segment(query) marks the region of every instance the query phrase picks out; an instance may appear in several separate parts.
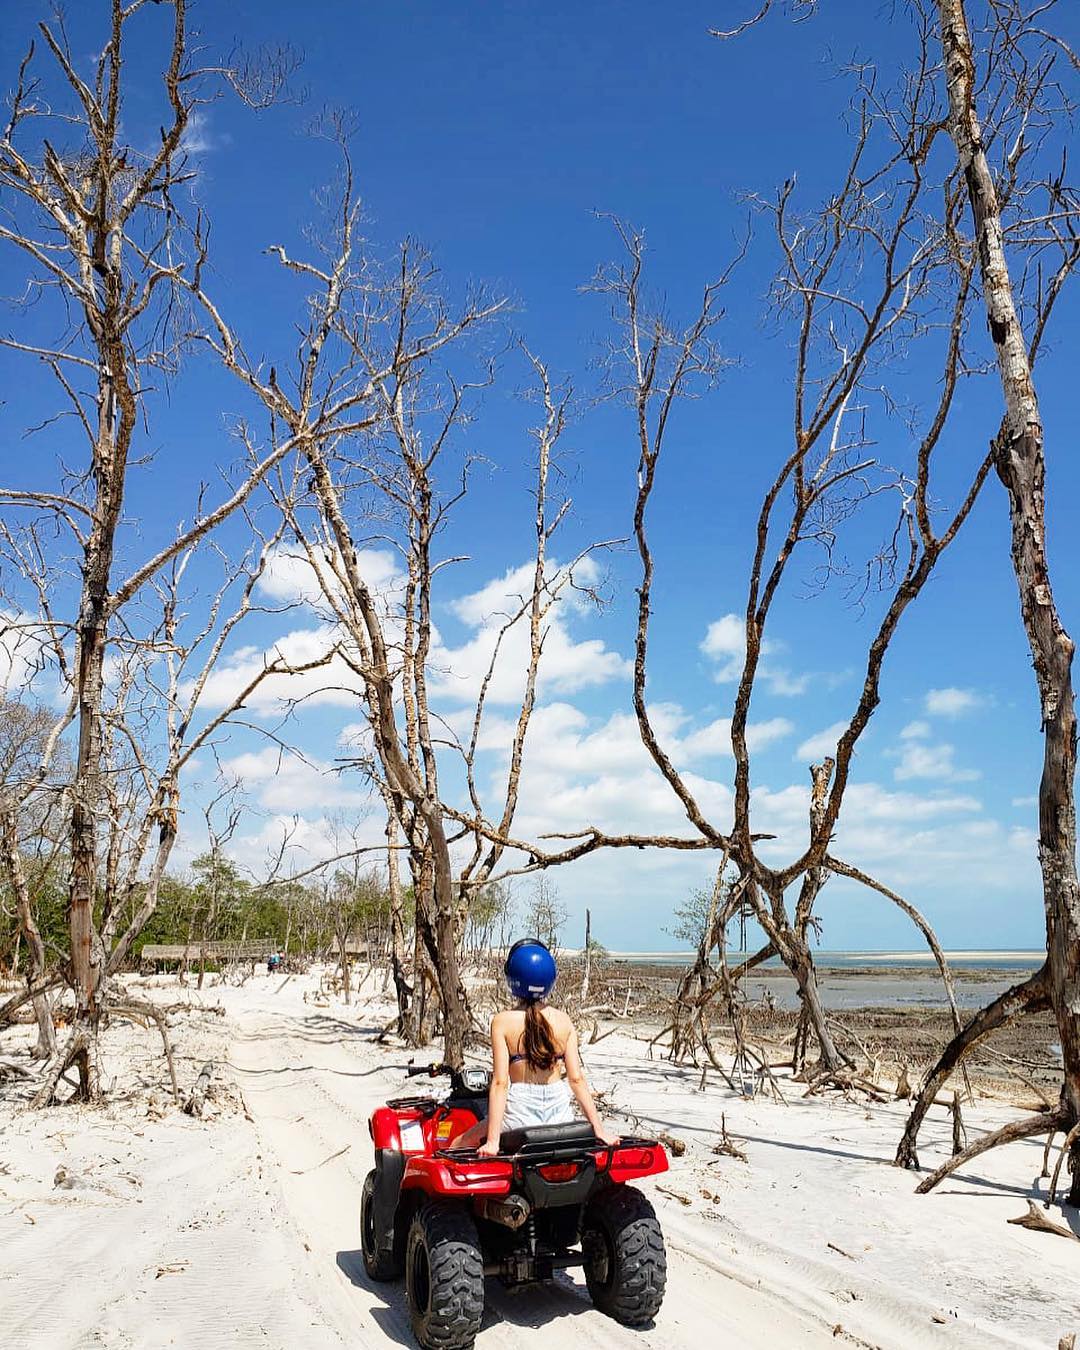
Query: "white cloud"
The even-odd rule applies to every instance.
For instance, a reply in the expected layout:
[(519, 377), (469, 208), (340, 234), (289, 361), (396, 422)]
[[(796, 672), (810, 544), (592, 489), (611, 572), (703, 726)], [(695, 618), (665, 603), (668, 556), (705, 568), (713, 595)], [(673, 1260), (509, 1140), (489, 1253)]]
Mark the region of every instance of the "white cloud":
[[(712, 677), (718, 683), (736, 682), (742, 675), (746, 655), (745, 620), (732, 612), (710, 623), (699, 648), (712, 663)], [(763, 638), (757, 676), (772, 694), (783, 697), (793, 697), (803, 694), (814, 677), (808, 673), (797, 674), (767, 658), (773, 657), (782, 650), (783, 644)]]
[(1011, 798), (1011, 805), (1015, 808), (1022, 809), (1037, 806), (1039, 800), (1037, 795), (1025, 795)]
[(929, 690), (925, 697), (925, 711), (932, 715), (954, 718), (964, 715), (984, 705), (987, 700), (975, 690), (952, 687)]
[(257, 877), (266, 877), (268, 868), (276, 867), (279, 875), (287, 876), (334, 857), (352, 848), (371, 847), (370, 863), (378, 866), (385, 855), (380, 856), (379, 846), (384, 843), (382, 822), (373, 817), (361, 821), (355, 829), (343, 829), (340, 821), (321, 815), (311, 818), (282, 811), (270, 817), (256, 830), (234, 837), (226, 849), (232, 859)]
[(370, 802), (370, 793), (355, 771), (337, 772), (332, 764), (320, 760), (299, 758), (274, 746), (267, 746), (257, 751), (248, 752), (223, 760), (222, 767), (225, 778), (236, 780), (262, 807), (278, 812), (313, 806), (322, 811), (334, 806), (364, 808)]
[[(221, 709), (235, 700), (259, 673), (279, 659), (295, 668), (322, 659), (332, 647), (338, 634), (330, 624), (314, 628), (300, 628), (284, 634), (266, 649), (249, 646), (238, 648), (222, 660), (207, 680), (200, 702), (204, 710)], [(340, 657), (334, 657), (328, 663), (300, 673), (271, 675), (262, 680), (244, 700), (246, 709), (266, 715), (280, 712), (288, 701), (303, 701), (307, 704), (355, 707), (361, 697), (362, 687), (360, 679)], [(182, 691), (185, 697), (189, 691), (186, 686)]]
[(53, 656), (51, 634), (46, 626), (31, 614), (0, 609), (0, 694), (16, 698), (32, 698), (51, 703), (67, 702), (69, 691), (63, 684)]
[[(531, 587), (532, 567), (525, 564), (448, 603), (449, 611), (474, 631), (460, 646), (447, 643), (436, 625), (432, 625), (432, 642), (428, 668), (428, 691), (431, 698), (454, 704), (474, 704), (508, 614), (516, 614)], [(572, 621), (588, 612), (587, 602), (568, 585), (553, 602), (545, 618), (538, 695), (569, 694), (627, 677), (632, 671), (632, 664), (597, 638), (578, 640), (569, 632)], [(218, 709), (236, 697), (261, 670), (278, 658), (295, 666), (316, 660), (335, 645), (348, 646), (343, 632), (327, 617), (321, 625), (293, 629), (265, 649), (247, 647), (233, 651), (208, 680), (202, 706)], [(267, 677), (246, 700), (246, 706), (264, 714), (280, 711), (287, 701), (301, 699), (310, 704), (355, 706), (362, 692), (361, 680), (342, 659), (336, 657), (327, 665), (302, 674)], [(259, 587), (264, 596), (285, 604), (308, 604), (320, 612), (322, 593), (307, 558), (281, 548), (271, 559)], [(380, 603), (388, 645), (396, 648), (402, 636), (401, 604), (404, 579), (390, 550), (364, 550), (358, 556), (361, 572)], [(486, 693), (489, 706), (521, 704), (530, 651), (528, 619), (522, 619), (502, 637), (496, 668)], [(596, 586), (600, 578), (592, 559), (584, 559), (575, 569), (575, 580), (582, 586)]]
[[(715, 662), (713, 677), (718, 683), (737, 680), (741, 676), (746, 650), (745, 621), (740, 616), (730, 613), (709, 624), (706, 634), (700, 645), (700, 650)], [(767, 642), (763, 644), (763, 654), (769, 649)]]
[[(459, 646), (446, 645), (440, 637), (433, 646), (428, 687), (433, 696), (457, 703), (474, 702), (489, 667), (498, 637), (508, 618), (516, 615), (531, 592), (534, 565), (525, 563), (486, 583), (482, 588), (450, 602), (450, 611), (475, 634)], [(538, 689), (547, 695), (573, 693), (631, 675), (632, 664), (598, 638), (577, 640), (570, 634), (570, 622), (588, 611), (582, 594), (566, 585), (554, 601), (544, 620), (543, 652), (539, 670)], [(486, 696), (491, 705), (520, 704), (530, 653), (528, 617), (521, 618), (502, 638), (497, 665)], [(594, 560), (586, 558), (575, 567), (574, 578), (578, 586), (594, 586), (601, 580)], [(551, 560), (547, 575), (554, 578), (561, 566)]]
[(217, 148), (219, 141), (210, 131), (210, 117), (206, 112), (195, 109), (190, 112), (181, 140), (180, 147), (182, 153), (190, 155), (205, 153)]
[(786, 669), (767, 664), (760, 667), (760, 673), (768, 688), (775, 695), (785, 697), (797, 697), (805, 693), (814, 677), (808, 673), (795, 675)]
[(909, 723), (901, 730), (900, 735), (902, 740), (925, 740), (931, 736), (932, 731), (929, 723), (923, 720), (916, 720)]
[(975, 781), (981, 776), (975, 769), (958, 769), (955, 764), (955, 746), (946, 743), (934, 745), (910, 739), (899, 751), (899, 761), (894, 770), (894, 777), (899, 781), (915, 779), (938, 779), (949, 782)]
[[(707, 757), (732, 757), (731, 732), (731, 718), (720, 718), (689, 734), (677, 744), (675, 754), (682, 761), (691, 761)], [(794, 724), (782, 717), (777, 717), (756, 723), (747, 723), (747, 738), (748, 750), (752, 753), (791, 735), (794, 730)]]
[[(324, 600), (321, 584), (305, 553), (282, 545), (271, 553), (258, 584), (259, 593), (269, 598), (287, 603), (323, 604)], [(357, 552), (357, 567), (371, 591), (384, 596), (399, 596), (405, 581), (395, 554), (387, 549), (364, 549)], [(333, 577), (332, 568), (326, 567), (323, 575), (329, 579)]]
[(834, 756), (839, 738), (847, 728), (848, 723), (839, 721), (806, 739), (797, 747), (794, 758), (804, 762), (819, 761), (826, 756)]

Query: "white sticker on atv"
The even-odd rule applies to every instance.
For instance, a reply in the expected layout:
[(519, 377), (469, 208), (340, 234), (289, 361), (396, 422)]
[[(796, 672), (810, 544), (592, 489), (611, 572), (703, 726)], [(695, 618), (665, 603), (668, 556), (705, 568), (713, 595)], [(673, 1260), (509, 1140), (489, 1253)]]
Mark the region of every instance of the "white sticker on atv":
[(402, 1122), (400, 1128), (401, 1147), (403, 1151), (422, 1151), (424, 1147), (423, 1131), (420, 1122), (416, 1121)]

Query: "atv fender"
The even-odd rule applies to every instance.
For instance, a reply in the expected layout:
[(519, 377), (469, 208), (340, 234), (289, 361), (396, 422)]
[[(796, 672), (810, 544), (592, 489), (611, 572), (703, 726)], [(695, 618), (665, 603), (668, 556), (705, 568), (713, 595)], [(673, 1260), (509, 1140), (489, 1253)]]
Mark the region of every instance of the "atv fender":
[(405, 1166), (405, 1156), (399, 1151), (388, 1149), (376, 1149), (375, 1160), (376, 1174), (372, 1198), (372, 1212), (375, 1231), (376, 1246), (387, 1251), (395, 1245), (395, 1221)]

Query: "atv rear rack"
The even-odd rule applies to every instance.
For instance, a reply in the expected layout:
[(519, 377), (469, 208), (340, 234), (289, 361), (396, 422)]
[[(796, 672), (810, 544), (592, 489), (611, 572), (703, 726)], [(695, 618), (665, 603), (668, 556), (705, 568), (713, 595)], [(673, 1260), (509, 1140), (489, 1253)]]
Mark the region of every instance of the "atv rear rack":
[(454, 1162), (482, 1164), (488, 1162), (546, 1163), (564, 1161), (587, 1154), (595, 1157), (601, 1169), (610, 1166), (614, 1154), (624, 1149), (639, 1150), (652, 1150), (661, 1147), (656, 1139), (633, 1136), (622, 1136), (616, 1144), (609, 1144), (593, 1135), (592, 1137), (562, 1142), (528, 1141), (513, 1151), (502, 1151), (494, 1155), (481, 1155), (477, 1148), (449, 1148), (435, 1150), (434, 1157)]

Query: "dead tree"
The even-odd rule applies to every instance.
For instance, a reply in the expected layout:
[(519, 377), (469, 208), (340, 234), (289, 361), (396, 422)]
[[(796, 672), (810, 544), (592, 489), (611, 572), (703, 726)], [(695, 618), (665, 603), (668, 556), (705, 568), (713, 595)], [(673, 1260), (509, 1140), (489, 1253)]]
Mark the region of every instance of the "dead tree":
[[(21, 254), (28, 267), (26, 295), (54, 301), (60, 335), (52, 346), (34, 346), (8, 337), (3, 346), (43, 362), (54, 375), (62, 404), (57, 416), (71, 417), (85, 442), (85, 463), (77, 468), (75, 489), (0, 490), (4, 507), (55, 523), (71, 539), (81, 586), (76, 617), (51, 631), (55, 642), (70, 634), (73, 647), (69, 676), (76, 730), (75, 764), (70, 787), (69, 973), (78, 1006), (70, 1057), (78, 1066), (82, 1094), (97, 1094), (95, 1055), (104, 981), (125, 939), (109, 954), (93, 916), (102, 866), (99, 820), (110, 787), (104, 769), (105, 655), (118, 614), (166, 566), (242, 505), (289, 447), (278, 447), (251, 462), (239, 486), (215, 507), (197, 512), (165, 545), (118, 583), (113, 574), (128, 482), (151, 389), (173, 370), (185, 335), (177, 286), (187, 266), (196, 267), (205, 255), (202, 220), (186, 221), (179, 208), (190, 173), (184, 139), (193, 113), (222, 77), (241, 90), (243, 73), (221, 67), (201, 71), (192, 63), (186, 0), (169, 0), (170, 30), (159, 75), (167, 111), (165, 124), (146, 135), (124, 114), (131, 32), (150, 13), (142, 4), (108, 0), (103, 41), (89, 81), (80, 75), (60, 18), (38, 27), (47, 54), (46, 89), (39, 80), (33, 40), (20, 67), (0, 143), (0, 182), (9, 205), (0, 242)], [(262, 91), (268, 94), (277, 82), (272, 72)], [(55, 148), (61, 144), (82, 146), (71, 154)]]
[[(940, 129), (926, 113), (934, 98), (929, 69), (893, 99), (864, 78), (854, 114), (856, 147), (840, 188), (816, 213), (797, 212), (792, 182), (760, 208), (773, 223), (782, 261), (777, 287), (778, 312), (792, 322), (796, 336), (793, 436), (762, 504), (747, 582), (746, 642), (730, 728), (735, 761), (733, 822), (710, 821), (653, 726), (646, 695), (654, 565), (646, 521), (677, 401), (711, 383), (725, 365), (713, 344), (723, 280), (706, 288), (698, 315), (681, 328), (648, 304), (643, 285), (644, 245), (641, 235), (615, 222), (626, 260), (600, 273), (593, 287), (612, 299), (616, 326), (610, 394), (627, 400), (634, 414), (639, 479), (633, 529), (641, 566), (634, 674), (634, 707), (643, 744), (685, 812), (695, 835), (633, 839), (590, 828), (558, 836), (564, 847), (516, 839), (496, 822), (457, 817), (495, 843), (525, 855), (524, 871), (544, 869), (601, 848), (649, 845), (723, 852), (734, 868), (740, 893), (769, 940), (754, 962), (776, 952), (795, 975), (826, 1073), (838, 1073), (846, 1064), (819, 998), (810, 942), (816, 900), (830, 871), (842, 871), (914, 915), (916, 911), (836, 853), (833, 843), (856, 746), (876, 707), (888, 648), (909, 605), (914, 602), (965, 522), (990, 469), (990, 455), (971, 466), (966, 488), (947, 515), (937, 506), (931, 468), (962, 374), (975, 259), (958, 227), (962, 198), (955, 186), (945, 192), (950, 211), (944, 227), (925, 228), (925, 210), (942, 186), (926, 177), (925, 166)], [(761, 855), (762, 834), (752, 827), (750, 706), (761, 671), (769, 615), (793, 557), (817, 542), (829, 563), (837, 531), (854, 511), (881, 497), (898, 503), (882, 553), (867, 569), (891, 586), (890, 597), (867, 651), (863, 686), (832, 757), (813, 769), (808, 843), (786, 867), (770, 866)], [(868, 403), (895, 353), (916, 342), (937, 343), (943, 373), (936, 401), (925, 413), (910, 465), (891, 470), (866, 454)], [(796, 886), (799, 895), (792, 911), (785, 897)]]
[[(487, 884), (512, 841), (521, 770), (547, 625), (564, 591), (583, 584), (588, 549), (559, 564), (550, 557), (551, 542), (570, 505), (550, 492), (553, 454), (565, 426), (569, 391), (556, 388), (542, 363), (529, 356), (542, 410), (536, 432), (535, 543), (524, 593), (512, 601), (497, 632), (467, 730), (461, 736), (430, 709), (435, 578), (454, 559), (437, 556), (437, 540), (468, 487), (470, 463), (456, 449), (476, 389), (488, 386), (494, 373), (485, 360), (472, 384), (455, 378), (448, 359), (471, 332), (491, 322), (503, 303), (476, 293), (454, 311), (437, 292), (431, 262), (411, 241), (401, 247), (395, 268), (376, 283), (373, 261), (359, 256), (356, 230), (358, 211), (345, 125), (333, 118), (324, 129), (340, 147), (344, 175), (324, 258), (314, 262), (290, 257), (281, 246), (270, 249), (285, 270), (313, 285), (299, 361), (277, 363), (266, 377), (248, 361), (239, 339), (201, 288), (191, 287), (213, 326), (209, 342), (224, 364), (259, 401), (270, 418), (272, 436), (287, 437), (297, 452), (275, 483), (275, 496), (332, 629), (341, 635), (339, 668), (355, 689), (368, 727), (368, 741), (353, 762), (382, 793), (410, 864), (416, 915), (415, 997), (419, 997), (421, 959), (430, 960), (440, 990), (446, 1058), (459, 1063), (470, 1022), (458, 958), (472, 894)], [(504, 789), (494, 812), (483, 805), (473, 772), (490, 688), (508, 633), (527, 625), (529, 648)], [(368, 578), (365, 545), (372, 535), (392, 545), (401, 561), (400, 576), (381, 589)], [(464, 807), (444, 799), (439, 762), (446, 753), (464, 763), (469, 801)], [(451, 846), (459, 840), (465, 859), (459, 864)], [(566, 861), (587, 849), (562, 849)]]
[[(403, 249), (400, 272), (381, 297), (390, 306), (372, 315), (368, 287), (358, 285), (355, 232), (358, 210), (342, 136), (346, 181), (330, 262), (325, 267), (293, 260), (277, 249), (282, 265), (317, 283), (307, 329), (292, 388), (272, 370), (268, 380), (250, 366), (236, 337), (204, 293), (197, 292), (217, 331), (210, 341), (227, 368), (255, 394), (298, 451), (296, 473), (278, 489), (278, 501), (297, 543), (312, 566), (313, 580), (342, 635), (340, 658), (358, 684), (373, 736), (372, 764), (377, 765), (410, 848), (418, 925), (437, 973), (442, 996), (447, 1060), (461, 1062), (468, 1019), (456, 948), (456, 909), (450, 846), (438, 794), (434, 739), (426, 701), (433, 538), (443, 514), (425, 478), (431, 467), (426, 456), (402, 462), (403, 478), (392, 491), (419, 492), (409, 503), (409, 575), (406, 626), (420, 618), (420, 628), (407, 628), (400, 650), (381, 598), (366, 579), (362, 562), (364, 517), (352, 521), (351, 475), (357, 468), (368, 487), (364, 460), (350, 461), (348, 445), (390, 418), (391, 429), (408, 438), (405, 420), (415, 378), (435, 353), (496, 310), (495, 304), (470, 303), (459, 317), (429, 310), (421, 288), (427, 265)], [(404, 669), (407, 728), (402, 734), (398, 701)]]
[[(34, 890), (24, 854), (37, 843), (34, 871), (43, 884), (49, 881), (64, 833), (64, 806), (66, 799), (66, 758), (59, 738), (70, 720), (70, 710), (57, 717), (51, 709), (12, 697), (11, 690), (0, 701), (0, 855), (14, 905), (17, 932), (25, 942), (27, 951), (26, 979), (28, 990), (46, 983), (50, 965), (37, 919)], [(56, 1053), (56, 1036), (48, 992), (40, 992), (31, 997), (39, 1035), (34, 1057), (47, 1059)]]
[[(633, 529), (641, 565), (633, 700), (643, 744), (704, 842), (729, 856), (748, 903), (768, 942), (756, 961), (776, 953), (796, 978), (803, 1007), (818, 1044), (821, 1070), (837, 1074), (846, 1064), (820, 1000), (810, 944), (815, 902), (831, 869), (832, 847), (856, 746), (876, 707), (886, 655), (899, 624), (968, 516), (990, 468), (990, 456), (971, 468), (967, 488), (942, 523), (934, 518), (931, 466), (961, 377), (974, 257), (957, 229), (959, 193), (947, 191), (949, 218), (939, 229), (925, 228), (925, 209), (939, 186), (926, 176), (926, 164), (939, 130), (928, 113), (934, 97), (929, 71), (922, 70), (895, 97), (862, 72), (853, 109), (854, 151), (840, 187), (817, 212), (797, 211), (793, 180), (772, 201), (756, 203), (773, 226), (782, 261), (776, 287), (777, 311), (794, 329), (793, 436), (762, 502), (746, 586), (745, 645), (729, 730), (734, 759), (732, 822), (720, 824), (707, 818), (686, 779), (654, 730), (646, 698), (654, 562), (648, 534), (648, 515), (676, 402), (716, 377), (722, 366), (712, 339), (719, 317), (719, 285), (707, 287), (697, 317), (680, 329), (648, 304), (643, 285), (643, 236), (616, 223), (626, 260), (598, 276), (597, 288), (612, 298), (622, 370), (613, 377), (613, 391), (628, 400), (635, 414), (638, 491)], [(863, 687), (831, 757), (813, 769), (808, 842), (797, 858), (782, 867), (765, 863), (754, 828), (749, 714), (758, 682), (772, 607), (793, 558), (809, 543), (821, 546), (828, 571), (838, 530), (852, 513), (886, 492), (900, 502), (888, 541), (869, 569), (891, 585), (891, 597), (867, 650)], [(927, 320), (931, 313), (940, 329), (941, 384), (936, 404), (927, 411), (910, 465), (890, 471), (866, 451), (869, 386), (887, 381), (889, 360), (909, 343), (929, 341)], [(793, 911), (785, 898), (794, 886), (799, 889)]]
[[(167, 566), (152, 588), (159, 603), (158, 618), (136, 628), (136, 614), (126, 614), (121, 643), (109, 638), (113, 675), (103, 692), (100, 737), (105, 825), (98, 830), (102, 850), (95, 883), (100, 905), (95, 931), (102, 955), (99, 1005), (105, 1011), (116, 1001), (108, 982), (127, 962), (132, 945), (157, 907), (161, 885), (178, 835), (182, 772), (200, 750), (214, 747), (236, 713), (264, 680), (319, 667), (331, 658), (332, 650), (298, 668), (279, 658), (270, 660), (210, 714), (201, 708), (207, 685), (230, 638), (251, 612), (254, 592), (279, 538), (275, 534), (258, 541), (240, 560), (228, 563), (218, 592), (210, 594), (205, 611), (189, 620), (182, 583), (198, 545), (193, 545)], [(55, 738), (70, 719), (51, 720), (45, 750), (28, 784), (68, 796), (75, 766), (53, 753)], [(52, 965), (31, 980), (25, 994), (8, 1000), (0, 1009), (0, 1027), (26, 998), (40, 997), (40, 985), (54, 986), (67, 979), (69, 973)], [(88, 1033), (77, 1030), (63, 1053), (69, 1065), (78, 1051), (94, 1048)], [(58, 758), (64, 765), (58, 783), (40, 783), (50, 762), (56, 779)], [(66, 672), (62, 644), (53, 652), (55, 669)], [(67, 842), (67, 817), (56, 847)], [(143, 603), (139, 617), (154, 613)], [(7, 531), (9, 546), (17, 534)], [(10, 874), (11, 855), (5, 850)]]
[[(1011, 1018), (1049, 1009), (1055, 1014), (1063, 1059), (1063, 1082), (1058, 1106), (973, 1143), (919, 1186), (924, 1192), (965, 1162), (1001, 1142), (1060, 1131), (1065, 1134), (1072, 1180), (1069, 1203), (1080, 1205), (1080, 897), (1076, 860), (1076, 721), (1071, 669), (1075, 645), (1064, 628), (1053, 594), (1046, 539), (1044, 434), (1033, 371), (1055, 303), (1080, 260), (1080, 197), (1063, 182), (1064, 168), (1044, 179), (1046, 139), (1064, 97), (1058, 80), (1080, 67), (1076, 55), (1048, 30), (1055, 4), (1041, 5), (1038, 19), (1028, 18), (1019, 7), (988, 6), (984, 52), (975, 47), (965, 0), (941, 0), (936, 6), (949, 111), (948, 125), (974, 228), (983, 301), (1001, 383), (1006, 414), (991, 446), (994, 468), (1008, 496), (1012, 526), (1012, 558), (1040, 699), (1045, 754), (1039, 793), (1039, 851), (1047, 934), (1047, 961), (1035, 974), (980, 1011), (946, 1048), (921, 1088), (897, 1154), (898, 1165), (917, 1166), (916, 1139), (924, 1114), (957, 1063), (976, 1045)], [(980, 99), (990, 118), (983, 123)]]

